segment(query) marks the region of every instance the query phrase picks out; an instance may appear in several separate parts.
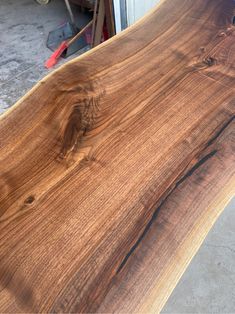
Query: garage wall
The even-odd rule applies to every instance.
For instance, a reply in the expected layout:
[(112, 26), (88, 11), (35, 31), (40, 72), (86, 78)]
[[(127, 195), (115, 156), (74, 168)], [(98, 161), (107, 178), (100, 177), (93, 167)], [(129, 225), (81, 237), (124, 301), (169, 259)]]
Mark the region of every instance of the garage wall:
[(114, 10), (115, 20), (116, 32), (118, 33), (122, 30), (131, 25), (143, 16), (158, 3), (162, 0), (113, 0)]
[(144, 15), (152, 8), (158, 3), (161, 1), (159, 0), (126, 0), (126, 6), (127, 22), (129, 26), (139, 19)]

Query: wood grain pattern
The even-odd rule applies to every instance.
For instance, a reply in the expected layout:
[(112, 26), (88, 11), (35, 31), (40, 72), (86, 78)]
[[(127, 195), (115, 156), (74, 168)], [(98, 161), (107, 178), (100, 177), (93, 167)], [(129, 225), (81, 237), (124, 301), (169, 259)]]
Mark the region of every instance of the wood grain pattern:
[(235, 121), (233, 120), (203, 153), (199, 161), (175, 187), (172, 192), (155, 211), (144, 232), (126, 257), (122, 268), (113, 279), (108, 293), (99, 308), (98, 313), (131, 313), (135, 312), (146, 313), (159, 313), (191, 259), (201, 244), (209, 230), (222, 211), (226, 202), (234, 195), (235, 159), (234, 153), (235, 149)]
[[(234, 91), (235, 31), (233, 20), (235, 5), (234, 0), (165, 0), (153, 12), (131, 28), (77, 59), (65, 65), (41, 81), (5, 115), (0, 121), (0, 312), (81, 312), (160, 309), (163, 302), (158, 297), (167, 296), (218, 214), (234, 191), (234, 124), (235, 95)], [(153, 224), (152, 217), (160, 205), (161, 210), (154, 223), (157, 228), (147, 227)], [(149, 257), (151, 261), (149, 269), (159, 269), (151, 279), (147, 268)], [(148, 293), (141, 290), (138, 280), (145, 280)], [(154, 230), (160, 239), (153, 240)], [(222, 170), (219, 178), (217, 167)], [(204, 170), (201, 180), (200, 169)], [(156, 263), (151, 260), (157, 256)], [(218, 209), (213, 212), (213, 205)]]

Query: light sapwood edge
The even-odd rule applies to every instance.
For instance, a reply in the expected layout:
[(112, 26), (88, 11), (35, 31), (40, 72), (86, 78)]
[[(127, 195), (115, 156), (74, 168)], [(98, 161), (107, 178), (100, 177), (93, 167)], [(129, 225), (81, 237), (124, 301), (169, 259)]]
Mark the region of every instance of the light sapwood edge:
[[(135, 312), (147, 313), (151, 312), (156, 313), (160, 312), (173, 290), (210, 230), (228, 203), (235, 194), (235, 175), (234, 171), (231, 173), (233, 162), (232, 158), (229, 158), (230, 147), (234, 134), (234, 123), (227, 128), (229, 129), (224, 128), (222, 132), (209, 147), (209, 151), (217, 151), (219, 155), (215, 158), (209, 159), (187, 178), (183, 187), (172, 192), (166, 205), (160, 208), (159, 217), (160, 221), (166, 221), (166, 226), (172, 231), (162, 230), (161, 234), (165, 234), (167, 239), (174, 234), (181, 233), (181, 224), (175, 225), (171, 227), (167, 223), (171, 216), (174, 222), (174, 215), (164, 214), (169, 210), (176, 215), (179, 208), (173, 204), (177, 204), (182, 208), (182, 212), (193, 212), (193, 202), (189, 208), (186, 203), (182, 202), (186, 186), (191, 186), (191, 190), (197, 186), (197, 180), (202, 175), (202, 183), (205, 179), (208, 185), (212, 186), (216, 177), (215, 188), (210, 191), (212, 198), (207, 206), (199, 205), (199, 217), (194, 220), (193, 227), (187, 229), (189, 236), (186, 237), (183, 232), (183, 241), (179, 242), (176, 249), (173, 246), (173, 252), (163, 269), (158, 269), (157, 265), (161, 265), (165, 259), (160, 257), (169, 251), (169, 242), (164, 250), (164, 243), (161, 237), (157, 243), (157, 239), (160, 232), (155, 229), (161, 226), (162, 223), (157, 223), (158, 218), (154, 219), (149, 231), (150, 237), (146, 234), (123, 268), (123, 272), (111, 289), (111, 293), (101, 306), (98, 312), (101, 313), (105, 310), (114, 310), (116, 314), (117, 307), (115, 303), (125, 310), (122, 313), (129, 309)], [(125, 294), (125, 289), (134, 285), (141, 286), (141, 282), (146, 278), (151, 278), (153, 283), (151, 287), (147, 284), (143, 284), (143, 289), (146, 289), (147, 293), (143, 295), (138, 293), (136, 288), (132, 294), (127, 291), (127, 296), (130, 295), (134, 301), (134, 307), (129, 304), (128, 298), (123, 298)], [(218, 175), (219, 171), (213, 176), (209, 178), (210, 169), (217, 168), (217, 166), (222, 170), (221, 175), (225, 179), (220, 183)], [(192, 198), (197, 199), (198, 195), (200, 200), (206, 198), (206, 191), (202, 188), (198, 188)], [(182, 218), (182, 229), (187, 225), (187, 221), (190, 220), (186, 214), (186, 218)], [(127, 274), (134, 270), (133, 275), (130, 279), (130, 285), (128, 285)], [(112, 300), (114, 296), (117, 298), (114, 302)], [(144, 268), (144, 273), (139, 272)], [(155, 263), (150, 261), (157, 259)], [(219, 167), (224, 164), (223, 169)]]
[[(83, 276), (83, 274), (92, 276), (91, 272), (88, 273), (88, 268), (87, 269), (80, 264), (81, 267), (79, 268), (79, 258), (74, 259), (77, 260), (76, 268), (74, 268), (73, 272), (70, 271), (70, 266), (72, 264), (71, 258), (70, 261), (67, 262), (67, 270), (68, 271), (66, 275), (67, 279), (63, 282), (63, 286), (61, 284), (60, 291), (56, 291), (52, 285), (49, 289), (52, 297), (50, 301), (53, 302), (50, 304), (49, 300), (46, 305), (43, 303), (44, 301), (41, 299), (39, 305), (42, 309), (54, 309), (51, 307), (51, 304), (57, 303), (56, 302), (58, 300), (58, 308), (62, 310), (66, 303), (67, 298), (70, 298), (71, 295), (75, 295), (76, 299), (74, 299), (73, 304), (76, 306), (77, 300), (81, 300), (81, 303), (83, 302), (82, 300), (87, 300), (86, 297), (87, 296), (90, 301), (90, 295), (93, 293), (95, 306), (97, 302), (100, 302), (103, 292), (107, 287), (109, 283), (109, 280), (113, 274), (115, 274), (115, 271), (118, 266), (119, 262), (122, 262), (122, 258), (126, 255), (127, 252), (129, 252), (131, 244), (138, 238), (138, 236), (142, 229), (145, 226), (147, 220), (146, 217), (149, 217), (149, 211), (156, 207), (153, 207), (155, 203), (157, 205), (158, 199), (161, 199), (161, 196), (166, 194), (163, 193), (172, 185), (174, 185), (175, 179), (180, 180), (180, 175), (182, 174), (182, 170), (185, 169), (185, 166), (193, 164), (198, 157), (197, 152), (203, 150), (203, 145), (205, 141), (209, 141), (208, 144), (211, 142), (211, 137), (217, 128), (220, 128), (222, 124), (226, 121), (230, 113), (229, 103), (220, 101), (220, 97), (214, 99), (214, 102), (208, 100), (208, 106), (211, 108), (211, 111), (208, 113), (208, 111), (204, 110), (205, 106), (204, 106), (202, 111), (202, 104), (204, 104), (204, 101), (196, 102), (198, 107), (201, 108), (201, 114), (198, 111), (199, 117), (196, 115), (195, 120), (189, 120), (188, 124), (190, 126), (192, 122), (194, 126), (195, 120), (197, 121), (197, 126), (194, 127), (201, 132), (195, 134), (191, 128), (188, 129), (188, 133), (181, 132), (181, 128), (179, 127), (182, 124), (176, 123), (176, 126), (173, 132), (169, 133), (171, 136), (166, 138), (174, 138), (174, 133), (177, 133), (179, 137), (181, 133), (181, 142), (184, 141), (183, 143), (185, 144), (183, 149), (180, 150), (181, 162), (178, 162), (176, 169), (172, 162), (171, 167), (168, 167), (168, 170), (165, 172), (165, 176), (161, 176), (161, 172), (157, 171), (158, 168), (162, 169), (159, 165), (162, 165), (160, 162), (167, 154), (172, 154), (172, 159), (177, 161), (175, 156), (178, 156), (178, 150), (175, 150), (174, 147), (168, 147), (168, 151), (165, 151), (165, 155), (161, 159), (158, 164), (155, 162), (155, 168), (152, 168), (151, 172), (149, 173), (149, 177), (147, 177), (149, 181), (144, 181), (145, 178), (142, 178), (143, 181), (139, 179), (138, 185), (141, 185), (141, 182), (145, 182), (145, 186), (148, 187), (148, 190), (146, 189), (144, 194), (142, 194), (141, 190), (139, 190), (138, 194), (136, 193), (135, 199), (132, 198), (128, 206), (130, 206), (125, 208), (127, 210), (124, 212), (122, 211), (122, 215), (120, 215), (120, 221), (124, 215), (126, 215), (126, 212), (131, 213), (133, 215), (135, 214), (135, 211), (131, 209), (135, 208), (132, 204), (136, 204), (136, 208), (138, 208), (139, 204), (141, 203), (143, 210), (139, 212), (139, 217), (141, 218), (134, 224), (128, 226), (128, 234), (126, 233), (124, 238), (124, 234), (122, 238), (122, 242), (118, 242), (118, 247), (116, 246), (117, 249), (114, 251), (113, 255), (109, 255), (109, 260), (104, 250), (101, 257), (99, 278), (100, 282), (97, 281), (96, 278), (93, 277), (93, 281), (94, 286), (90, 285), (88, 287), (88, 294), (84, 296), (85, 293), (83, 295), (79, 293), (78, 295), (77, 291), (80, 290), (79, 288), (74, 290), (75, 292), (73, 293), (73, 287), (76, 287), (76, 284), (79, 287), (79, 284), (76, 278), (78, 269), (82, 269), (82, 271), (80, 272), (79, 279)], [(153, 152), (152, 157), (150, 158), (151, 155), (149, 155), (149, 146), (140, 145), (138, 144), (136, 148), (136, 151), (139, 151), (142, 147), (144, 150), (141, 155), (135, 155), (135, 151), (130, 154), (130, 152), (126, 154), (126, 157), (124, 161), (122, 160), (122, 167), (125, 165), (125, 162), (129, 160), (130, 155), (134, 157), (133, 163), (138, 161), (138, 157), (141, 156), (139, 160), (145, 160), (145, 162), (140, 163), (139, 169), (143, 168), (143, 171), (148, 167), (146, 165), (148, 164), (149, 160), (156, 160), (156, 156), (162, 149), (164, 149), (164, 145), (162, 144), (164, 141), (159, 143), (158, 146), (155, 146), (154, 143), (158, 143), (158, 136), (160, 136), (162, 131), (158, 132), (156, 130), (156, 139), (153, 132), (156, 127), (156, 123), (151, 123), (151, 129), (148, 129), (148, 125), (144, 125), (145, 122), (144, 116), (142, 116), (143, 119), (141, 121), (142, 130), (140, 129), (140, 131), (146, 130), (145, 134), (145, 141), (147, 141), (149, 136), (153, 141), (151, 148), (158, 147), (158, 149), (152, 150)], [(94, 212), (89, 210), (96, 207), (89, 205), (92, 203), (92, 197), (89, 196), (92, 194), (86, 196), (88, 206), (86, 207), (86, 212), (80, 215), (78, 214), (80, 212), (75, 210), (73, 213), (73, 217), (77, 221), (75, 228), (77, 230), (79, 224), (79, 220), (82, 221), (84, 216), (85, 219), (87, 213), (90, 213), (90, 221), (96, 222), (99, 217), (100, 208), (97, 207), (97, 216), (93, 215)], [(35, 179), (34, 184), (31, 186), (29, 185), (23, 192), (23, 196), (20, 195), (16, 197), (21, 197), (23, 202), (25, 199), (27, 201), (29, 195), (35, 195), (30, 193), (33, 193), (32, 190), (34, 191), (34, 187), (38, 188), (38, 191), (36, 191), (36, 200), (38, 199), (41, 200), (41, 195), (44, 193), (44, 186), (40, 192), (40, 185), (38, 186), (38, 181)], [(63, 201), (67, 202), (69, 200), (68, 195), (65, 193), (70, 190), (71, 194), (76, 197), (74, 199), (79, 200), (79, 195), (76, 194), (79, 189), (82, 188), (82, 184), (79, 185), (79, 178), (83, 179), (80, 177), (80, 169), (77, 169), (77, 174), (76, 174), (77, 182), (74, 181), (73, 186), (76, 186), (77, 190), (72, 193), (72, 186), (67, 185), (67, 189), (64, 190), (61, 187), (60, 194), (65, 195), (68, 198)], [(99, 170), (102, 169), (102, 153), (101, 156), (97, 155), (94, 156), (97, 157), (99, 164), (98, 164), (96, 159), (90, 160), (90, 163), (86, 164), (88, 167), (86, 167), (87, 170), (92, 170), (88, 177), (95, 177), (96, 170), (99, 174)], [(112, 229), (111, 237), (114, 233), (115, 237), (113, 241), (110, 241), (106, 244), (107, 247), (117, 244), (115, 243), (116, 239), (119, 239), (119, 234), (121, 234), (122, 230), (125, 230), (125, 225), (128, 225), (128, 222), (132, 221), (133, 216), (131, 216), (131, 219), (127, 219), (123, 221), (122, 228), (119, 228), (118, 231), (120, 233), (118, 234), (116, 231), (117, 228)], [(42, 287), (43, 281), (37, 283), (36, 285), (35, 282), (36, 282), (35, 278), (31, 277), (31, 280), (28, 279), (26, 275), (26, 279), (29, 280), (31, 288), (32, 287), (33, 291), (39, 291), (40, 296), (45, 295), (42, 293), (42, 290), (39, 289)], [(48, 218), (53, 217), (50, 215), (57, 212), (58, 215), (57, 218), (61, 217), (61, 214), (63, 215), (63, 212), (66, 212), (66, 206), (63, 206), (64, 208), (62, 208), (63, 212), (61, 210), (60, 213), (57, 212), (58, 203), (53, 209), (53, 205), (51, 209), (53, 210), (49, 211)], [(59, 171), (59, 167), (52, 167), (53, 173), (58, 174), (53, 179), (55, 179), (55, 184), (59, 180), (61, 172), (64, 173), (63, 169), (61, 169), (61, 172)], [(200, 83), (205, 82), (205, 85), (208, 86), (208, 92), (211, 98), (213, 95), (213, 89), (211, 91), (210, 86), (206, 84), (207, 82), (203, 77), (200, 78), (200, 81), (198, 77), (198, 81), (195, 81), (197, 83), (198, 82), (200, 87)], [(27, 155), (27, 152), (25, 157), (25, 165), (30, 164), (30, 157), (34, 157), (35, 160), (34, 150), (32, 150), (33, 153)], [(18, 151), (15, 155), (16, 156), (16, 167), (13, 169), (12, 175), (14, 179), (15, 171), (16, 168), (20, 168), (21, 166), (19, 162), (17, 163), (17, 157), (21, 155)], [(38, 132), (32, 133), (31, 141), (33, 144), (38, 140)], [(105, 223), (105, 221), (97, 226), (97, 230), (93, 234), (91, 233), (93, 240), (96, 236), (97, 231), (101, 230), (102, 228), (99, 227)], [(47, 254), (43, 251), (42, 254), (45, 256), (47, 261), (53, 261), (53, 254), (47, 256)], [(97, 294), (95, 296), (93, 292), (97, 289), (98, 286), (100, 289), (101, 296), (98, 301), (97, 300), (98, 297)], [(114, 152), (115, 153), (115, 146), (111, 146), (111, 149), (104, 150), (104, 146), (103, 146), (103, 153)], [(156, 184), (159, 178), (163, 178), (160, 182), (165, 182), (165, 178), (168, 178), (168, 183), (164, 185)], [(35, 214), (40, 213), (40, 203), (39, 206), (35, 203), (35, 208), (32, 206), (32, 209), (35, 209)], [(47, 200), (50, 198), (50, 191), (48, 189), (52, 181), (45, 185), (46, 192), (49, 192)], [(42, 139), (45, 139), (45, 142), (47, 142), (46, 139), (51, 138), (47, 136), (47, 133), (42, 132), (40, 135), (42, 136)], [(125, 127), (123, 133), (116, 133), (119, 134), (117, 143), (122, 143), (123, 138), (120, 135), (125, 132)], [(204, 139), (203, 141), (197, 141), (198, 137), (201, 138), (200, 135), (203, 134), (204, 130), (207, 130), (208, 132), (205, 133), (206, 135), (202, 136)], [(61, 236), (62, 238), (66, 236), (67, 232), (57, 234), (57, 240), (59, 240)], [(125, 197), (124, 202), (121, 203), (121, 197), (118, 204), (120, 208), (120, 204), (126, 203), (129, 199), (129, 195)], [(74, 234), (74, 238), (72, 237), (68, 240), (68, 243), (71, 240), (72, 243), (73, 238), (77, 242), (80, 238), (76, 236), (76, 233)], [(8, 169), (9, 165), (9, 159), (6, 159), (7, 160), (5, 168), (2, 169), (5, 171), (9, 170), (10, 171), (11, 169)], [(107, 160), (105, 165), (105, 163), (103, 169), (113, 164), (109, 160)], [(46, 180), (48, 177), (47, 173), (45, 173), (42, 170), (43, 180)], [(33, 239), (37, 239), (37, 235), (36, 232), (32, 232), (31, 234)], [(28, 272), (33, 271), (32, 264), (28, 264)], [(195, 112), (195, 107), (193, 107), (193, 101), (192, 102), (192, 109), (188, 111), (192, 114)], [(155, 192), (155, 195), (158, 195), (158, 199), (155, 197), (154, 202), (150, 202)], [(120, 170), (118, 178), (123, 178), (122, 168)], [(28, 218), (33, 217), (37, 218), (34, 216), (34, 210), (32, 210), (32, 213), (28, 215)], [(151, 180), (152, 177), (151, 174), (155, 174), (155, 180), (154, 179), (150, 187)], [(158, 118), (159, 112), (157, 110), (153, 112), (155, 113), (155, 118)], [(51, 227), (55, 226), (55, 220), (53, 220), (49, 229), (51, 230)], [(68, 231), (74, 231), (73, 225), (70, 225), (70, 228), (68, 228)], [(22, 268), (20, 267), (17, 269), (25, 271), (23, 266), (24, 262), (21, 262)], [(184, 116), (187, 115), (187, 110), (185, 110), (186, 106), (183, 107)], [(106, 195), (111, 195), (111, 198), (115, 194), (115, 190), (112, 193), (106, 193)], [(95, 145), (98, 141), (96, 137), (93, 139), (93, 144)], [(179, 141), (177, 141), (177, 138), (175, 139), (175, 147), (178, 147)], [(99, 258), (99, 255), (97, 256), (92, 253), (96, 250), (90, 252), (92, 258), (93, 256)], [(66, 272), (66, 264), (63, 263), (63, 272)], [(129, 174), (129, 179), (130, 177), (134, 179), (136, 174)], [(41, 159), (38, 159), (40, 161), (42, 160), (42, 166), (46, 160), (43, 157)], [(11, 134), (11, 128), (9, 128), (9, 133), (6, 132), (6, 137)], [(131, 138), (126, 137), (128, 148), (128, 143), (130, 143)], [(215, 83), (214, 90), (216, 93), (217, 87), (219, 89), (218, 85)], [(117, 187), (123, 186), (121, 182), (117, 180), (118, 184)], [(106, 208), (106, 213), (109, 212), (109, 208), (111, 209), (116, 207), (108, 207)], [(51, 123), (49, 120), (47, 125), (50, 131)], [(54, 156), (53, 151), (50, 151), (51, 146), (48, 145), (49, 148), (49, 153), (52, 153), (52, 156)], [(167, 112), (164, 112), (164, 116), (162, 117), (164, 122), (164, 119), (167, 116)], [(20, 187), (20, 176), (17, 183), (17, 187)], [(103, 184), (97, 184), (95, 186), (105, 186), (105, 180)], [(12, 191), (16, 190), (16, 188), (10, 186), (9, 192), (12, 188)], [(14, 147), (14, 136), (13, 135), (14, 133), (11, 136), (12, 137), (12, 142)], [(114, 103), (118, 95), (114, 93)], [(20, 112), (22, 117), (24, 114), (23, 110), (18, 110)], [(172, 119), (170, 118), (168, 122), (168, 126), (170, 126)], [(34, 102), (30, 103), (31, 108), (34, 108)], [(107, 264), (104, 265), (102, 260), (105, 260), (106, 257)], [(132, 144), (134, 148), (135, 144), (139, 143), (139, 141), (136, 141)], [(24, 148), (28, 145), (22, 144), (20, 148)], [(46, 213), (46, 207), (43, 211), (41, 211), (41, 215), (43, 215), (43, 212)], [(64, 108), (64, 104), (66, 104), (66, 100), (62, 103), (62, 108)], [(66, 120), (62, 114), (60, 120)], [(42, 226), (46, 224), (46, 220), (42, 221)], [(21, 291), (17, 291), (16, 297), (18, 295), (19, 297)], [(125, 96), (122, 96), (122, 99), (120, 99), (120, 104), (123, 99), (125, 100)], [(44, 107), (47, 108), (47, 102), (45, 100)], [(24, 176), (24, 171), (19, 172), (21, 173), (21, 177)], [(79, 202), (75, 202), (76, 206), (79, 208)], [(106, 183), (109, 182), (110, 176), (106, 179)], [(86, 225), (81, 223), (81, 227), (83, 225), (83, 228), (86, 228)], [(47, 273), (45, 272), (45, 275), (48, 276), (48, 272), (54, 273), (49, 270)], [(120, 147), (121, 149), (118, 150), (122, 152), (122, 149), (127, 146)], [(96, 242), (96, 246), (99, 246), (100, 244), (98, 241)], [(133, 121), (131, 121), (128, 127), (128, 124), (125, 125), (128, 128)], [(141, 202), (139, 203), (139, 196), (144, 196), (140, 199)], [(60, 272), (56, 272), (53, 274), (56, 279), (56, 274)], [(108, 132), (112, 132), (112, 128), (108, 129)], [(193, 147), (192, 151), (188, 149), (188, 147)], [(112, 266), (109, 268), (105, 266), (108, 264)], [(84, 309), (85, 304), (81, 304), (82, 308)], [(188, 86), (183, 84), (184, 88), (186, 87), (186, 91)], [(145, 118), (148, 120), (149, 116), (145, 115)], [(74, 252), (80, 247), (76, 246)], [(86, 302), (86, 304), (92, 304), (93, 302)], [(136, 90), (132, 90), (132, 93), (135, 94)], [(77, 63), (75, 67), (75, 70), (72, 71), (76, 72)], [(157, 99), (156, 103), (159, 103), (159, 97)], [(168, 173), (174, 174), (168, 177)], [(7, 258), (3, 258), (7, 264)], [(66, 90), (64, 88), (65, 94), (64, 97), (66, 97)], [(56, 199), (55, 198), (53, 204), (56, 204)], [(13, 220), (12, 226), (16, 225)], [(63, 252), (62, 251), (60, 257), (63, 257)], [(171, 58), (171, 53), (169, 54), (168, 58)], [(199, 88), (203, 94), (204, 90)], [(43, 202), (41, 203), (41, 208), (43, 208)], [(17, 234), (16, 240), (20, 238)], [(27, 177), (27, 173), (25, 172), (26, 178), (31, 179)], [(63, 220), (60, 220), (63, 227)], [(37, 243), (40, 242), (40, 235)], [(8, 242), (4, 241), (3, 246)], [(126, 246), (123, 246), (123, 243), (127, 243)], [(89, 248), (85, 245), (82, 248)], [(89, 259), (87, 260), (88, 267), (89, 265)], [(47, 300), (47, 296), (44, 296), (44, 299)], [(204, 128), (202, 127), (200, 122), (204, 125)], [(121, 254), (116, 254), (116, 252), (121, 252)], [(54, 296), (51, 291), (55, 291)], [(207, 115), (211, 117), (210, 119), (207, 118)], [(34, 177), (37, 178), (37, 175), (35, 173)], [(141, 85), (138, 90), (141, 91)], [(205, 127), (206, 125), (209, 126), (208, 129)], [(4, 142), (4, 136), (2, 136), (3, 142)], [(73, 177), (70, 177), (72, 183)], [(93, 180), (90, 180), (92, 186), (92, 182), (94, 182)], [(151, 49), (151, 44), (150, 47), (147, 45), (148, 48)], [(94, 194), (93, 200), (96, 199)], [(23, 109), (27, 107), (23, 107), (19, 109)], [(211, 116), (211, 112), (215, 113)], [(164, 170), (164, 162), (162, 166)], [(124, 191), (121, 192), (120, 195), (124, 195), (122, 194)], [(105, 194), (101, 192), (101, 196)], [(110, 215), (110, 219), (112, 219), (112, 215)], [(20, 253), (18, 257), (20, 261)], [(130, 115), (135, 118), (135, 115)], [(165, 121), (165, 126), (166, 126), (167, 121)], [(145, 155), (148, 158), (144, 159)], [(29, 166), (29, 171), (32, 168)], [(115, 168), (112, 173), (115, 173)], [(37, 215), (38, 218), (40, 218), (40, 215)], [(65, 222), (67, 217), (64, 217)], [(217, 106), (214, 106), (212, 104), (216, 104)], [(4, 181), (3, 177), (3, 183), (8, 181)], [(105, 283), (101, 285), (100, 282)], [(119, 146), (114, 142), (117, 147)], [(104, 75), (105, 78), (104, 72), (101, 73)], [(197, 85), (191, 85), (193, 87)], [(190, 97), (188, 98), (190, 103)], [(138, 100), (136, 104), (138, 106)], [(135, 171), (139, 170), (135, 168)], [(40, 230), (40, 224), (39, 224), (39, 230)], [(21, 247), (21, 241), (19, 241)], [(107, 278), (107, 272), (109, 277)], [(130, 102), (125, 104), (128, 105)], [(163, 169), (162, 174), (164, 174)], [(131, 187), (131, 182), (129, 181)], [(130, 196), (132, 191), (130, 191)], [(30, 238), (30, 233), (28, 238)], [(30, 252), (30, 247), (28, 252)], [(128, 60), (129, 63), (131, 60)], [(146, 67), (146, 64), (143, 67)], [(116, 76), (113, 74), (113, 77)], [(119, 79), (122, 81), (122, 78)], [(193, 92), (193, 89), (190, 90)], [(184, 95), (187, 96), (187, 93)], [(55, 105), (58, 104), (55, 102)], [(136, 111), (133, 112), (136, 114)], [(125, 133), (128, 136), (128, 133)], [(47, 206), (50, 209), (50, 206)], [(89, 231), (86, 232), (89, 234)], [(100, 240), (101, 244), (103, 243)], [(169, 252), (172, 251), (169, 249)], [(15, 268), (12, 266), (12, 269)], [(48, 283), (48, 286), (51, 285)], [(152, 33), (154, 37), (154, 33)], [(60, 75), (58, 75), (60, 79)], [(44, 90), (42, 86), (42, 90)], [(179, 130), (177, 132), (175, 130)], [(45, 137), (43, 137), (43, 133)], [(9, 143), (11, 143), (10, 139)], [(167, 146), (168, 143), (165, 144)], [(196, 143), (200, 143), (200, 145)], [(130, 169), (130, 165), (128, 170)], [(83, 185), (85, 180), (83, 181)], [(57, 193), (57, 197), (59, 193)], [(12, 208), (14, 212), (14, 208)], [(14, 243), (14, 239), (12, 241)], [(57, 261), (55, 261), (55, 265)], [(61, 282), (61, 278), (59, 280)], [(152, 92), (154, 91), (151, 89)], [(210, 132), (208, 131), (209, 128)], [(141, 138), (137, 139), (140, 140)], [(58, 82), (61, 83), (61, 81)], [(166, 102), (165, 105), (167, 105)], [(17, 119), (19, 121), (20, 119)], [(217, 121), (217, 123), (214, 122)], [(115, 126), (117, 126), (118, 123)], [(105, 143), (105, 141), (102, 142)], [(60, 166), (59, 164), (57, 166)], [(17, 207), (15, 209), (17, 210)], [(66, 231), (66, 228), (64, 230)], [(130, 241), (128, 240), (130, 238)], [(66, 247), (63, 248), (66, 249)], [(38, 256), (35, 254), (35, 256)], [(40, 264), (38, 266), (40, 267)], [(59, 306), (61, 305), (61, 308)]]
[(194, 257), (200, 248), (206, 237), (209, 232), (227, 205), (235, 195), (234, 184), (234, 179), (228, 182), (227, 186), (221, 195), (215, 198), (214, 203), (210, 205), (206, 210), (205, 208), (205, 214), (201, 218), (195, 225), (190, 234), (190, 238), (189, 236), (180, 247), (175, 258), (178, 262), (165, 270), (165, 278), (162, 278), (162, 284), (161, 288), (156, 291), (153, 290), (147, 301), (143, 303), (138, 311), (145, 313), (160, 313), (176, 286)]

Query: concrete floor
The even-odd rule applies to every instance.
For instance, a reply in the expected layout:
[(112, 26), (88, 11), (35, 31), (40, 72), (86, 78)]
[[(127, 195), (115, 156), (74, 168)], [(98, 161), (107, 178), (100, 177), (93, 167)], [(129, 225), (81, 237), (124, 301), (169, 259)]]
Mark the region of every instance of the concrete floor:
[(235, 197), (225, 209), (206, 238), (202, 245), (171, 295), (161, 314), (172, 313), (228, 313), (235, 313)]
[[(34, 0), (0, 0), (0, 43), (1, 47), (0, 54), (0, 115), (11, 106), (23, 95), (41, 78), (49, 72), (43, 65), (45, 61), (51, 55), (51, 51), (47, 49), (45, 44), (48, 32), (69, 19), (63, 0), (51, 0), (50, 4), (46, 6), (40, 6), (36, 4)], [(226, 208), (207, 237), (204, 243), (186, 271), (163, 309), (162, 313), (235, 313), (235, 198)], [(76, 12), (79, 27), (87, 23), (88, 17)]]
[[(52, 53), (46, 46), (46, 42), (49, 31), (56, 29), (60, 25), (70, 20), (63, 0), (52, 0), (47, 6), (39, 5), (33, 0), (0, 0), (0, 93), (0, 114), (4, 112), (7, 108), (13, 104), (32, 87), (35, 83), (49, 72), (44, 66), (44, 63)], [(76, 17), (77, 26), (81, 27), (85, 25), (90, 17), (80, 13), (74, 8), (73, 12)], [(68, 60), (75, 56), (72, 56), (66, 59), (62, 59), (57, 67)]]

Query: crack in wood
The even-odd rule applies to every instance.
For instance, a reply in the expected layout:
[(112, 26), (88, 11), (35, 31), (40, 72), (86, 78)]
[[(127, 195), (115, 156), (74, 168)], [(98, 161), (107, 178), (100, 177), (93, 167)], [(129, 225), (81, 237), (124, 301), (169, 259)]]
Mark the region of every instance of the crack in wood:
[[(165, 203), (167, 200), (175, 190), (177, 188), (189, 177), (193, 175), (195, 171), (213, 157), (215, 156), (218, 151), (217, 149), (214, 149), (203, 157), (192, 167), (177, 181), (176, 182), (174, 186), (169, 192), (163, 199), (160, 204), (156, 209), (153, 214), (151, 218), (145, 227), (144, 230), (137, 240), (126, 255), (122, 261), (116, 272), (116, 275), (121, 272), (121, 271), (127, 262), (130, 257), (139, 245), (148, 232), (151, 226), (157, 217), (158, 214), (161, 208)], [(213, 144), (224, 131), (232, 122), (234, 120), (235, 116), (233, 115), (207, 143), (201, 153), (202, 156), (203, 152), (203, 151)]]
[(220, 128), (218, 132), (209, 140), (205, 148), (206, 148), (212, 145), (215, 141), (223, 132), (233, 121), (235, 117), (235, 115), (232, 115), (230, 119), (221, 127), (223, 128)]
[(157, 208), (154, 212), (150, 220), (147, 224), (143, 232), (127, 254), (124, 258), (117, 270), (116, 274), (118, 274), (123, 268), (129, 258), (135, 250), (139, 245), (149, 230), (151, 226), (157, 217), (158, 214), (161, 208), (165, 203), (167, 200), (175, 190), (177, 188), (189, 177), (200, 167), (204, 164), (210, 159), (214, 156), (215, 156), (218, 151), (218, 150), (215, 149), (209, 153), (201, 159), (188, 171), (186, 173), (182, 178), (177, 181), (173, 189), (170, 190), (170, 191)]

